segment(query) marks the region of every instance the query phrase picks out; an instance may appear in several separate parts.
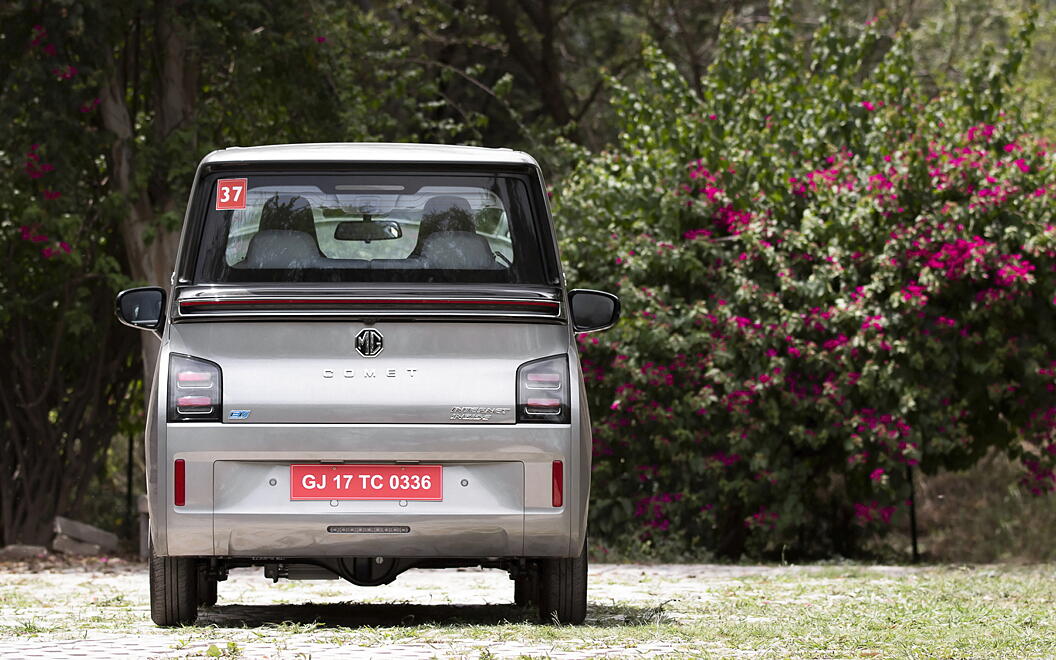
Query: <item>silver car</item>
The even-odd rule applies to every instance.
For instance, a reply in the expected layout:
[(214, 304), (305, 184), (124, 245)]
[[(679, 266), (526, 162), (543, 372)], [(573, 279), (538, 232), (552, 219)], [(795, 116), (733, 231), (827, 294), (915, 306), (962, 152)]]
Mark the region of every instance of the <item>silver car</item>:
[(503, 149), (404, 144), (320, 144), (232, 148), (211, 153), (199, 164), (189, 201), (171, 288), (133, 288), (117, 295), (117, 314), (123, 323), (156, 333), (161, 340), (147, 416), (146, 449), (151, 541), (150, 580), (152, 620), (163, 627), (194, 622), (199, 606), (212, 605), (231, 567), (261, 567), (270, 580), (343, 579), (360, 586), (385, 585), (410, 568), (485, 567), (509, 571), (516, 604), (537, 604), (541, 620), (578, 623), (585, 618), (587, 582), (586, 526), (591, 468), (591, 430), (574, 333), (606, 329), (619, 318), (619, 300), (609, 293), (565, 289), (545, 187), (536, 161), (524, 153)]

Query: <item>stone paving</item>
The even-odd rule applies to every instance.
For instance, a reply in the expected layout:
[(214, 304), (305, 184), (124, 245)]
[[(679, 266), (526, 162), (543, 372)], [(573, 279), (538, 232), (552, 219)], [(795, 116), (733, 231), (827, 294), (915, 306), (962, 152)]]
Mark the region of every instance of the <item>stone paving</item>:
[[(157, 658), (224, 657), (310, 659), (331, 658), (427, 658), (438, 657), (513, 658), (527, 656), (557, 658), (741, 655), (736, 649), (715, 648), (671, 634), (670, 639), (648, 627), (692, 617), (692, 609), (676, 606), (719, 598), (741, 576), (789, 572), (783, 567), (592, 565), (588, 623), (578, 630), (553, 631), (535, 624), (532, 611), (512, 605), (513, 585), (505, 572), (474, 569), (427, 570), (407, 572), (390, 585), (364, 589), (341, 581), (281, 581), (274, 585), (257, 569), (237, 569), (220, 585), (218, 606), (203, 609), (195, 626), (167, 630), (154, 626), (149, 617), (147, 575), (143, 564), (89, 562), (80, 566), (33, 566), (0, 564), (0, 658)], [(615, 634), (640, 625), (644, 634)]]

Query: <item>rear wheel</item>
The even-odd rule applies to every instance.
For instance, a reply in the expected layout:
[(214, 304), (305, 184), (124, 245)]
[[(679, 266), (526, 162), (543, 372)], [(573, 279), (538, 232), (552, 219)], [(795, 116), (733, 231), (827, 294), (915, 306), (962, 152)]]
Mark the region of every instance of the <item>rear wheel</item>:
[(197, 592), (199, 571), (194, 558), (186, 557), (157, 557), (152, 550), (149, 565), (151, 618), (157, 625), (166, 627), (191, 624), (197, 619), (198, 596)]
[(198, 606), (203, 606), (210, 607), (216, 604), (218, 596), (217, 594), (218, 582), (215, 578), (209, 577), (204, 566), (199, 568), (197, 583), (197, 602)]
[(586, 614), (587, 576), (587, 563), (586, 542), (576, 558), (566, 558), (546, 559), (541, 562), (538, 593), (539, 615), (542, 622), (551, 622), (577, 625), (583, 622)]

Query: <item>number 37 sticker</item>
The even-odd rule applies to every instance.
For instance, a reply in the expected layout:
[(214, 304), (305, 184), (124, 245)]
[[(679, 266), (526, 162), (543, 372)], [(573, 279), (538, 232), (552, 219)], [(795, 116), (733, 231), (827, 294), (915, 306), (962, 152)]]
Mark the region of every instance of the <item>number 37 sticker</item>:
[(220, 179), (217, 183), (216, 210), (240, 210), (246, 208), (247, 178), (240, 178), (238, 179)]

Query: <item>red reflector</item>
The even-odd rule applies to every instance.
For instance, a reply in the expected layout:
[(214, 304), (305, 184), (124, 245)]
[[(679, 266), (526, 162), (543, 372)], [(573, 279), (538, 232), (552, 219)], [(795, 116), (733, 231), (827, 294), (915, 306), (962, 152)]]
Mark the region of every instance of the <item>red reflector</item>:
[(207, 407), (212, 405), (212, 401), (210, 397), (206, 396), (185, 396), (177, 398), (177, 406), (181, 408), (190, 407)]
[(563, 463), (559, 460), (555, 460), (552, 465), (552, 507), (561, 507), (563, 504)]
[(184, 459), (176, 459), (174, 463), (174, 506), (184, 506), (186, 498), (186, 486), (185, 463)]

